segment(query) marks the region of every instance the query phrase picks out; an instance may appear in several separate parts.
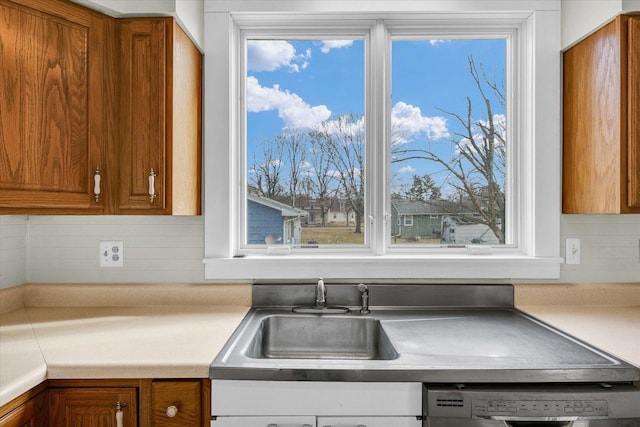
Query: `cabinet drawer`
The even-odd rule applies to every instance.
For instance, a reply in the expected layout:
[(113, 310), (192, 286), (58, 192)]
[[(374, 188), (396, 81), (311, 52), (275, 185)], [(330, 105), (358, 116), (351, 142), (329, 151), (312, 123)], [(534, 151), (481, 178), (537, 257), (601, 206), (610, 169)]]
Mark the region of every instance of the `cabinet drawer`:
[(211, 427), (316, 427), (316, 418), (311, 416), (303, 417), (284, 417), (220, 417), (211, 422)]
[(202, 398), (201, 385), (200, 381), (196, 380), (188, 380), (184, 381), (154, 381), (151, 387), (152, 409), (152, 425), (156, 427), (168, 427), (173, 426), (188, 427), (192, 426), (199, 427), (203, 425), (201, 414), (201, 402)]
[(304, 416), (308, 415), (321, 416), (416, 416), (422, 414), (422, 383), (408, 383), (340, 382), (284, 381), (255, 381), (213, 380), (212, 385), (212, 414), (218, 416)]
[(415, 417), (319, 417), (317, 421), (317, 426), (320, 427), (421, 427), (423, 422)]

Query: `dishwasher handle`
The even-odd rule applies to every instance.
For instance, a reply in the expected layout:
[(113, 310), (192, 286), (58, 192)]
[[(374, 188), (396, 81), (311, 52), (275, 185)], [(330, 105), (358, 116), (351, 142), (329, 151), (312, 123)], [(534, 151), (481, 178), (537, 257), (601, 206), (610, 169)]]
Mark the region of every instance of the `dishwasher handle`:
[(478, 416), (478, 418), (489, 420), (504, 421), (508, 423), (545, 422), (553, 422), (560, 423), (559, 426), (570, 425), (571, 422), (589, 420), (600, 420), (607, 419), (607, 417), (591, 416), (578, 416), (534, 417), (503, 416), (497, 415), (491, 415), (487, 416)]
[(573, 423), (573, 421), (505, 421), (505, 424), (510, 427), (533, 427), (537, 426), (544, 427), (570, 427)]

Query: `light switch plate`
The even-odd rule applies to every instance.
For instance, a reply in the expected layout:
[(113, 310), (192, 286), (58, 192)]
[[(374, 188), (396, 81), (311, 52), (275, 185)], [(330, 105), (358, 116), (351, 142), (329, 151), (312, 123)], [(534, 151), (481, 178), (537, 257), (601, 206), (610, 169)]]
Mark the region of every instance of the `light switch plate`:
[(100, 267), (124, 267), (124, 250), (122, 241), (100, 241), (99, 247)]
[(581, 247), (579, 238), (566, 238), (565, 259), (565, 264), (581, 264)]

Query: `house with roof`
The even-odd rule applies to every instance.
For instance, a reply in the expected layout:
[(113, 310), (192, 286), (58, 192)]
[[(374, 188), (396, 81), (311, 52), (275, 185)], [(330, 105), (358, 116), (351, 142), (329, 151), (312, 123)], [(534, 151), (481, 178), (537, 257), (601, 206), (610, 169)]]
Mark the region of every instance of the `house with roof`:
[(447, 244), (500, 244), (499, 240), (489, 227), (474, 220), (478, 214), (460, 204), (445, 200), (432, 201), (416, 200), (396, 200), (391, 201), (392, 214), (391, 223), (392, 238), (416, 242), (427, 240), (435, 240)]
[(351, 225), (355, 223), (356, 218), (356, 214), (349, 200), (347, 199), (333, 197), (324, 201), (303, 196), (297, 199), (296, 206), (308, 213), (308, 217), (302, 222), (309, 225)]
[(307, 218), (309, 214), (301, 209), (294, 208), (283, 203), (267, 198), (250, 194), (246, 196), (248, 200), (247, 207), (247, 244), (266, 244), (270, 245), (285, 244), (301, 244), (301, 235), (302, 221)]
[(451, 214), (436, 204), (421, 200), (391, 200), (391, 234), (392, 238), (399, 238), (406, 239), (410, 241), (417, 241), (425, 239), (441, 239), (441, 227), (442, 217)]

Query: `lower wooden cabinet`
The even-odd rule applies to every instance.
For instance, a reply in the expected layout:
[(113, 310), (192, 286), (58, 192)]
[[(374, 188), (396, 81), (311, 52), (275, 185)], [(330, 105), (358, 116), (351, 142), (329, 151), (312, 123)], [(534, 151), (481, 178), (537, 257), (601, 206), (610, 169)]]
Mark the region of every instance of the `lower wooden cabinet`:
[(6, 409), (3, 405), (0, 415), (0, 427), (41, 427), (49, 425), (48, 414), (48, 393), (45, 386), (39, 386), (9, 403)]
[(188, 380), (182, 381), (166, 380), (164, 381), (154, 381), (151, 385), (151, 425), (155, 427), (203, 426), (204, 422), (202, 410), (203, 393), (200, 381), (196, 380)]
[[(58, 388), (49, 390), (49, 414), (50, 426), (83, 427), (87, 426), (104, 427), (137, 426), (138, 422), (137, 418), (138, 412), (137, 402), (138, 392), (137, 388), (123, 388), (102, 387), (98, 388)], [(117, 418), (122, 418), (119, 424)]]
[(210, 405), (210, 381), (206, 379), (176, 379), (166, 380), (133, 379), (129, 380), (50, 380), (8, 403), (0, 408), (0, 427), (168, 427), (172, 426), (189, 427), (209, 427)]

